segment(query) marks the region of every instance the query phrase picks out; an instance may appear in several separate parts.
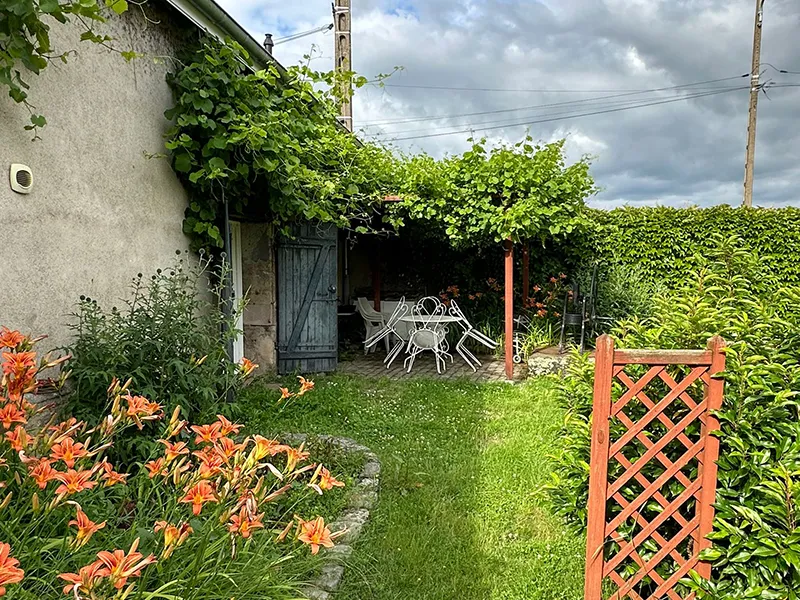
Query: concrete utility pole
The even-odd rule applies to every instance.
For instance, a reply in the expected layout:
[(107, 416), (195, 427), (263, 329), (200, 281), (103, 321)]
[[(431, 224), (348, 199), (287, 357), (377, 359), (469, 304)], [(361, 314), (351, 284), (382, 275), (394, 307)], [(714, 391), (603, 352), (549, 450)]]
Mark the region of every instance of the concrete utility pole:
[[(352, 72), (351, 15), (351, 0), (334, 0), (333, 8), (335, 39), (335, 69), (337, 73)], [(340, 121), (349, 131), (353, 131), (352, 96), (353, 92), (351, 81), (342, 82), (340, 92), (341, 97), (340, 104)]]
[(753, 195), (755, 150), (756, 140), (757, 113), (759, 94), (761, 90), (760, 75), (760, 70), (763, 27), (763, 14), (764, 0), (756, 0), (755, 30), (754, 35), (751, 80), (749, 116), (744, 188), (744, 206), (751, 207)]

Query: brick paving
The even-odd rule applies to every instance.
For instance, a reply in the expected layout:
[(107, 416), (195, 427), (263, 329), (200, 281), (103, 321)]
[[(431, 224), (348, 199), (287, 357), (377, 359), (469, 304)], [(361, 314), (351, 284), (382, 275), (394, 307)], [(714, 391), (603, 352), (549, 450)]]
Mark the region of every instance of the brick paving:
[[(398, 380), (418, 378), (441, 379), (445, 380), (464, 379), (479, 382), (493, 382), (506, 381), (504, 362), (501, 358), (490, 356), (480, 356), (482, 365), (475, 373), (458, 355), (454, 356), (453, 362), (447, 361), (447, 369), (441, 374), (437, 373), (435, 361), (432, 353), (426, 352), (418, 356), (415, 360), (411, 373), (407, 372), (403, 367), (404, 355), (399, 356), (395, 361), (390, 369), (386, 368), (383, 362), (386, 353), (379, 350), (368, 355), (361, 355), (352, 360), (339, 362), (337, 372), (346, 373), (378, 378), (387, 377), (392, 380)], [(514, 380), (523, 380), (527, 374), (527, 369), (522, 365), (515, 365)]]

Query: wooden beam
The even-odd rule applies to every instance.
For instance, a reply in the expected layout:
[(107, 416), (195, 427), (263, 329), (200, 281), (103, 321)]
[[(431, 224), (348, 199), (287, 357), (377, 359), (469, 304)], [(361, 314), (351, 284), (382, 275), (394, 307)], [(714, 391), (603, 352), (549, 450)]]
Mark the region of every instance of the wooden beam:
[(513, 380), (513, 336), (514, 326), (513, 319), (514, 315), (513, 300), (514, 291), (513, 284), (513, 272), (514, 268), (513, 251), (513, 242), (509, 238), (505, 243), (505, 347), (505, 372), (508, 380)]

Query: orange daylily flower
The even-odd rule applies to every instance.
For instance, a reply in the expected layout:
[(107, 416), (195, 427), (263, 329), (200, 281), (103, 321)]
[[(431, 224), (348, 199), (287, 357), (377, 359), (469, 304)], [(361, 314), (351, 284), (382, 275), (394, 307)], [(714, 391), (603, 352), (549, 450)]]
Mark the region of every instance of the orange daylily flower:
[(191, 503), (194, 516), (199, 515), (205, 502), (219, 502), (214, 494), (214, 487), (206, 481), (201, 481), (187, 491), (186, 495), (179, 501), (182, 503)]
[(78, 493), (85, 490), (91, 489), (98, 483), (91, 480), (93, 474), (93, 470), (76, 471), (71, 469), (65, 473), (55, 473), (53, 477), (62, 483), (56, 490), (57, 495)]
[(306, 393), (314, 389), (315, 384), (312, 380), (307, 380), (302, 376), (297, 376), (301, 386), (297, 396), (302, 396)]
[(67, 420), (55, 425), (49, 427), (48, 430), (54, 432), (58, 436), (65, 434), (67, 431), (83, 424), (83, 422), (78, 422), (75, 417), (72, 417)]
[(249, 376), (253, 371), (259, 367), (259, 365), (254, 363), (250, 360), (244, 357), (239, 361), (239, 366), (243, 377)]
[(14, 430), (6, 432), (5, 435), (12, 447), (14, 451), (19, 452), (24, 451), (30, 444), (33, 439), (28, 435), (26, 430), (19, 424)]
[(62, 460), (69, 469), (73, 468), (77, 459), (89, 456), (89, 454), (82, 443), (78, 442), (74, 442), (72, 438), (67, 437), (61, 442), (54, 445), (51, 450), (51, 459), (54, 461)]
[(0, 422), (6, 430), (10, 430), (15, 422), (16, 423), (24, 424), (28, 422), (25, 415), (15, 404), (8, 403), (0, 409)]
[(243, 506), (238, 515), (232, 515), (229, 527), (230, 533), (238, 533), (242, 538), (246, 539), (250, 537), (254, 529), (264, 528), (262, 520), (263, 514), (251, 516), (247, 508)]
[(24, 571), (18, 567), (20, 561), (10, 556), (11, 549), (9, 544), (0, 541), (0, 596), (6, 595), (6, 585), (20, 583), (24, 577)]
[(192, 527), (187, 523), (182, 523), (179, 527), (170, 524), (165, 521), (156, 521), (154, 528), (154, 532), (164, 531), (164, 542), (165, 548), (162, 556), (164, 559), (169, 558), (176, 548), (183, 544), (188, 537), (193, 531)]
[(159, 420), (162, 416), (162, 406), (158, 403), (149, 401), (147, 398), (140, 396), (134, 396), (127, 394), (124, 398), (127, 402), (128, 406), (125, 412), (126, 416), (130, 417), (140, 430), (143, 429), (143, 421)]
[(232, 434), (236, 435), (243, 426), (239, 424), (235, 424), (230, 421), (222, 415), (217, 415), (220, 425), (220, 432), (223, 436), (227, 436)]
[(238, 452), (244, 448), (244, 444), (237, 444), (229, 438), (223, 437), (217, 441), (214, 447), (215, 450), (223, 459), (226, 462)]
[(26, 341), (26, 337), (18, 331), (9, 329), (4, 326), (0, 330), (0, 348), (6, 347), (14, 351), (22, 342)]
[(212, 444), (222, 437), (221, 429), (222, 425), (219, 421), (211, 424), (199, 426), (195, 425), (190, 428), (196, 433), (195, 444), (208, 443)]
[(64, 595), (73, 595), (80, 598), (79, 593), (90, 594), (98, 580), (102, 578), (100, 571), (104, 568), (104, 564), (98, 560), (81, 568), (78, 574), (72, 573), (62, 573), (57, 576), (68, 583), (63, 589)]
[(298, 540), (305, 544), (310, 545), (312, 554), (316, 555), (321, 545), (327, 548), (333, 548), (334, 544), (332, 539), (330, 530), (326, 527), (323, 517), (320, 516), (312, 521), (308, 521), (300, 520), (299, 525), (301, 533), (298, 536)]
[(81, 547), (87, 543), (94, 533), (105, 527), (106, 523), (105, 521), (99, 524), (92, 522), (79, 506), (78, 507), (75, 520), (70, 520), (68, 524), (69, 526), (76, 525), (78, 529), (75, 541), (77, 547)]
[(7, 375), (13, 375), (18, 378), (24, 376), (30, 369), (35, 367), (36, 353), (31, 351), (26, 352), (3, 352), (2, 357), (5, 361), (2, 365), (3, 372)]
[(149, 477), (151, 479), (157, 475), (167, 476), (168, 472), (165, 467), (166, 467), (166, 462), (164, 457), (159, 457), (158, 459), (147, 462), (144, 466), (148, 471)]
[(166, 462), (169, 463), (180, 456), (190, 454), (190, 451), (185, 442), (170, 442), (166, 440), (157, 440), (165, 446), (165, 454)]
[(213, 477), (221, 472), (221, 468), (225, 461), (223, 457), (213, 447), (207, 447), (202, 450), (193, 452), (193, 455), (200, 459), (199, 474), (201, 478), (206, 479)]
[(276, 440), (264, 438), (263, 436), (258, 435), (254, 435), (253, 439), (255, 446), (254, 450), (255, 460), (261, 460), (268, 455), (273, 456), (289, 448)]
[(310, 453), (303, 451), (304, 443), (299, 448), (289, 447), (290, 446), (285, 447), (285, 450), (287, 458), (287, 463), (286, 470), (290, 472), (294, 470), (298, 463), (298, 462), (306, 460), (310, 455)]
[(128, 474), (119, 473), (115, 471), (111, 463), (104, 459), (100, 466), (103, 471), (103, 475), (101, 476), (101, 480), (105, 481), (104, 487), (110, 487), (116, 484), (126, 485)]
[(49, 481), (54, 480), (57, 471), (53, 469), (48, 459), (43, 459), (28, 466), (30, 475), (34, 480), (40, 489), (44, 489)]
[(319, 474), (320, 478), (318, 485), (320, 489), (325, 490), (329, 490), (335, 487), (345, 487), (345, 484), (334, 477), (326, 467), (322, 467)]
[(98, 575), (109, 578), (115, 588), (119, 590), (125, 586), (128, 578), (140, 576), (142, 568), (157, 562), (154, 555), (150, 555), (146, 558), (140, 553), (136, 551), (139, 543), (139, 537), (133, 543), (127, 554), (122, 550), (116, 550), (112, 552), (105, 551), (97, 552), (98, 560), (102, 563), (103, 567), (98, 570)]
[(279, 401), (283, 400), (288, 399), (294, 396), (294, 394), (289, 391), (288, 388), (282, 387), (280, 389), (281, 393), (281, 397)]

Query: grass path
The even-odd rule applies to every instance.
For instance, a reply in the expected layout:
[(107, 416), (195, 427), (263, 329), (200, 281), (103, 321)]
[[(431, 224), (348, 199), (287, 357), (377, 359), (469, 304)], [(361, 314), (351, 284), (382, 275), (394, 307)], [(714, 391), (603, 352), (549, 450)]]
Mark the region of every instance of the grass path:
[(318, 378), (316, 391), (282, 411), (274, 409), (275, 391), (251, 386), (243, 403), (249, 424), (267, 434), (291, 430), (345, 435), (371, 447), (384, 463), (379, 505), (352, 558), (338, 600), (578, 600), (582, 597), (583, 569), (583, 540), (565, 529), (549, 512), (538, 491), (549, 475), (548, 457), (563, 417), (550, 382), (541, 379), (517, 386), (418, 380), (399, 382), (340, 376)]

